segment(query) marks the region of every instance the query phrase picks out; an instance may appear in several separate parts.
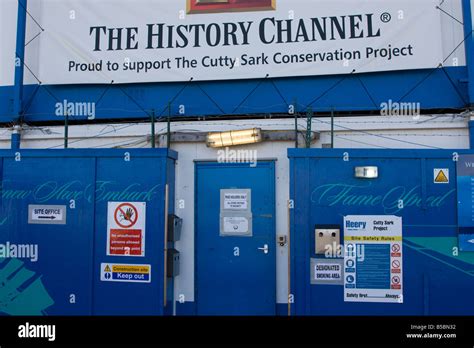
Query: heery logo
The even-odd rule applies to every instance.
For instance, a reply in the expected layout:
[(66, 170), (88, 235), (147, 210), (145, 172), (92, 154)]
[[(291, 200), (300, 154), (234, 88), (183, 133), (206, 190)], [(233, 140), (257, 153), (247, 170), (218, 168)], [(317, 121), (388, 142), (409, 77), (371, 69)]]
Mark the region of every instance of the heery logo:
[(346, 228), (349, 229), (353, 230), (364, 229), (366, 228), (366, 222), (354, 221), (346, 220), (345, 225)]
[(268, 10), (276, 10), (275, 4), (276, 0), (187, 0), (187, 12), (191, 14), (202, 13), (210, 13), (233, 12), (251, 11)]

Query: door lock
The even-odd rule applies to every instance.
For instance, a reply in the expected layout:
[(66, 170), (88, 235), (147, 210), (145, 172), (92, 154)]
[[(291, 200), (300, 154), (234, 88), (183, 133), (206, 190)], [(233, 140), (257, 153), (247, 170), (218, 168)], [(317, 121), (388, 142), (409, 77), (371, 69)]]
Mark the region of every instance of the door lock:
[(261, 250), (265, 253), (263, 254), (268, 254), (269, 251), (268, 244), (264, 244), (264, 246), (263, 247), (259, 247), (258, 250)]

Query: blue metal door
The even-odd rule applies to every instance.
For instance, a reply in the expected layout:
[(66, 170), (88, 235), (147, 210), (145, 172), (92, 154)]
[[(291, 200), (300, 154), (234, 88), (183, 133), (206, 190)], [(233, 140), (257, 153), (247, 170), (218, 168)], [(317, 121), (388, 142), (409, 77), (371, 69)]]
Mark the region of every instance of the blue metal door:
[[(196, 298), (198, 315), (274, 315), (276, 306), (275, 201), (275, 163), (267, 160), (252, 167), (248, 164), (222, 164), (206, 162), (196, 164), (196, 207), (195, 211), (196, 227)], [(222, 235), (222, 190), (239, 190), (247, 192), (251, 214), (249, 225), (250, 235)]]

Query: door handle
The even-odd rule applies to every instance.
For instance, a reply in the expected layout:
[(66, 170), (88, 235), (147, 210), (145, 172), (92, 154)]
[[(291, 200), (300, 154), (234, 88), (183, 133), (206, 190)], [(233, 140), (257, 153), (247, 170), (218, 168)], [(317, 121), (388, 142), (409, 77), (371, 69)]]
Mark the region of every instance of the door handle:
[(269, 251), (268, 244), (264, 244), (264, 246), (263, 247), (259, 247), (258, 250), (261, 250), (265, 253), (263, 254), (268, 254)]

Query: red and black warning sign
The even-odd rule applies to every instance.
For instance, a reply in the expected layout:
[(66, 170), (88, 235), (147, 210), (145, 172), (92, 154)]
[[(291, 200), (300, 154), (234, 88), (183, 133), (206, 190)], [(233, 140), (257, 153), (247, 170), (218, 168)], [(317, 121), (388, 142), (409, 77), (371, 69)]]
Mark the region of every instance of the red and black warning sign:
[(145, 256), (145, 223), (146, 203), (142, 202), (108, 202), (108, 209), (107, 244), (107, 255), (122, 256)]
[(391, 257), (401, 257), (401, 245), (397, 243), (393, 243), (391, 247)]
[(133, 227), (136, 223), (139, 215), (137, 207), (131, 203), (122, 203), (116, 207), (114, 214), (114, 219), (117, 224), (118, 225), (123, 228), (129, 228)]
[(394, 259), (391, 263), (391, 273), (401, 273), (401, 264), (400, 260), (396, 259)]
[(400, 276), (396, 275), (395, 275), (391, 277), (391, 289), (401, 289), (401, 280)]

